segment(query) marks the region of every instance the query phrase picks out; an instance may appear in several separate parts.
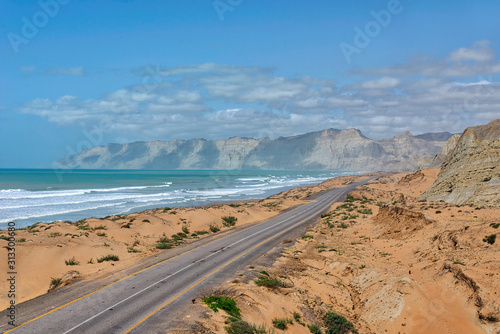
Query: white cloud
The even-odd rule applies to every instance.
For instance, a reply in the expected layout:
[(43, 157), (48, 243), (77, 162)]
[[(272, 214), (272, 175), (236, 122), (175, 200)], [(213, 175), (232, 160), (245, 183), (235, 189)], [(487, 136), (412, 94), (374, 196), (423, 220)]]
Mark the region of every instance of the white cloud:
[(364, 82), (358, 87), (368, 89), (382, 89), (393, 88), (397, 86), (400, 82), (400, 80), (396, 78), (390, 77), (383, 77), (379, 79)]
[[(25, 104), (19, 111), (40, 116), (60, 125), (77, 125), (90, 130), (105, 120), (108, 125), (106, 132), (113, 138), (128, 138), (132, 140), (148, 140), (180, 138), (184, 139), (204, 137), (210, 139), (238, 136), (253, 137), (274, 137), (291, 135), (328, 128), (358, 128), (367, 136), (373, 138), (389, 137), (407, 130), (415, 134), (441, 131), (460, 132), (468, 125), (484, 123), (492, 118), (500, 118), (500, 85), (493, 74), (483, 75), (499, 64), (493, 59), (471, 64), (456, 60), (454, 65), (444, 60), (433, 60), (423, 57), (416, 61), (383, 69), (372, 68), (358, 72), (357, 83), (345, 87), (337, 86), (334, 81), (306, 76), (290, 78), (274, 74), (273, 69), (215, 64), (205, 64), (170, 68), (146, 67), (141, 70), (137, 85), (110, 92), (97, 99), (83, 100), (75, 96), (64, 95), (56, 99), (35, 99)], [(461, 74), (451, 78), (448, 72), (454, 69)], [(385, 72), (374, 79), (372, 73)], [(465, 60), (463, 51), (461, 58), (455, 54), (455, 59)], [(463, 77), (466, 72), (471, 75)]]
[(62, 67), (52, 68), (47, 70), (46, 73), (49, 74), (60, 74), (67, 75), (84, 76), (86, 73), (83, 67), (79, 66), (80, 67), (68, 67), (66, 68)]
[(471, 48), (460, 48), (450, 53), (449, 56), (443, 59), (433, 59), (426, 56), (419, 56), (406, 63), (380, 68), (368, 68), (358, 69), (352, 72), (354, 75), (385, 76), (390, 76), (394, 77), (407, 76), (442, 77), (442, 78), (451, 77), (467, 77), (481, 75), (487, 75), (500, 73), (500, 62), (494, 59), (495, 53), (489, 46), (489, 41), (479, 41), (474, 43)]
[(462, 47), (454, 51), (449, 55), (448, 59), (451, 61), (469, 61), (469, 60), (481, 62), (491, 60), (494, 56), (494, 52), (489, 46), (490, 42), (486, 40), (478, 41), (473, 44), (471, 48)]

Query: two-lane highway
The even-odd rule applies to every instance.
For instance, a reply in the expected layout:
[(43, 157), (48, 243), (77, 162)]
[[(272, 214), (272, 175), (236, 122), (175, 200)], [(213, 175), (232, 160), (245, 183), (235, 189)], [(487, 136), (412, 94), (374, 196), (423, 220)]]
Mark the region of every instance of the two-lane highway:
[(247, 257), (270, 241), (275, 240), (300, 227), (326, 210), (337, 200), (356, 187), (367, 182), (371, 178), (358, 183), (354, 183), (343, 188), (328, 190), (312, 201), (263, 223), (251, 226), (236, 233), (225, 236), (198, 247), (111, 284), (80, 298), (67, 303), (8, 331), (10, 333), (93, 333), (152, 333), (160, 313), (165, 317), (181, 302), (185, 303), (193, 294), (193, 288), (202, 286), (208, 279), (212, 280), (226, 271), (234, 272), (235, 268), (243, 268), (248, 261)]

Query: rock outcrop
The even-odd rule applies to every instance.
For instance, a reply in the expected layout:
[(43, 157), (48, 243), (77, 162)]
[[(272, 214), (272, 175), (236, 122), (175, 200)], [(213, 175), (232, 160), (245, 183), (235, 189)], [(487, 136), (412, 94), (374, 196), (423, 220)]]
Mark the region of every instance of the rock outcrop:
[(428, 168), (440, 168), (442, 164), (445, 160), (449, 153), (454, 149), (460, 138), (460, 134), (455, 134), (457, 135), (453, 135), (450, 139), (448, 139), (443, 148), (432, 160), (430, 163)]
[(350, 170), (361, 171), (384, 170), (414, 170), (421, 165), (422, 159), (430, 161), (441, 149), (445, 143), (428, 134), (421, 138), (416, 138), (408, 132), (391, 138), (375, 141), (364, 136), (359, 130), (353, 129), (340, 130), (329, 129), (290, 137), (281, 137), (274, 140), (267, 138), (257, 139), (233, 137), (226, 140), (217, 140), (209, 141), (201, 139), (142, 142), (136, 142), (128, 144), (109, 144), (105, 146), (97, 146), (60, 160), (54, 167), (61, 168), (108, 169), (242, 169), (283, 170)]
[(436, 201), (441, 200), (451, 203), (460, 204), (468, 204), (478, 206), (491, 206), (500, 207), (500, 118), (485, 125), (467, 128), (458, 140), (455, 146), (446, 156), (437, 179), (430, 189), (420, 196), (421, 199)]

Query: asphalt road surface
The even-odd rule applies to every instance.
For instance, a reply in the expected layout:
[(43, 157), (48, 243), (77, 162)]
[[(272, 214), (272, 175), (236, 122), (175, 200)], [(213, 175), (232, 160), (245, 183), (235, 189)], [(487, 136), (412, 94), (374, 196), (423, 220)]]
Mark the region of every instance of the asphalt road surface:
[[(5, 311), (1, 313), (3, 319), (0, 329), (9, 333), (45, 333), (49, 334), (76, 333), (108, 334), (115, 333), (164, 333), (168, 331), (168, 324), (182, 317), (178, 310), (189, 304), (197, 289), (210, 282), (216, 282), (246, 266), (252, 258), (269, 248), (269, 245), (283, 240), (295, 230), (300, 229), (324, 212), (336, 201), (341, 200), (350, 191), (356, 187), (367, 182), (371, 178), (361, 182), (350, 184), (345, 187), (326, 191), (311, 201), (265, 222), (242, 229), (234, 233), (228, 233), (205, 243), (201, 242), (198, 247), (195, 242), (191, 248), (175, 256), (93, 291), (88, 291), (77, 298), (61, 302), (60, 298), (51, 305), (47, 305), (51, 294), (45, 295), (44, 303), (45, 313), (32, 318), (14, 328), (6, 326)], [(18, 305), (18, 309), (22, 309), (23, 304)]]

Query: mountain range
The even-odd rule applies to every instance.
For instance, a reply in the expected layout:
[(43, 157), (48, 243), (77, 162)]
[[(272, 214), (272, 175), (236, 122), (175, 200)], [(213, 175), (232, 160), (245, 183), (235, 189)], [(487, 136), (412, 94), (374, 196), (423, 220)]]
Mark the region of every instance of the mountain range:
[(257, 139), (234, 137), (222, 140), (206, 140), (202, 139), (136, 142), (124, 144), (109, 144), (86, 149), (75, 155), (71, 155), (59, 160), (54, 167), (61, 168), (94, 169), (197, 169), (224, 170), (238, 169), (257, 170), (330, 170), (363, 171), (413, 170), (429, 165), (452, 135), (446, 132), (440, 133), (432, 133), (415, 136), (407, 132), (389, 139), (373, 140), (366, 137), (358, 130), (353, 128), (344, 130), (330, 129), (293, 136), (274, 139), (266, 138)]

